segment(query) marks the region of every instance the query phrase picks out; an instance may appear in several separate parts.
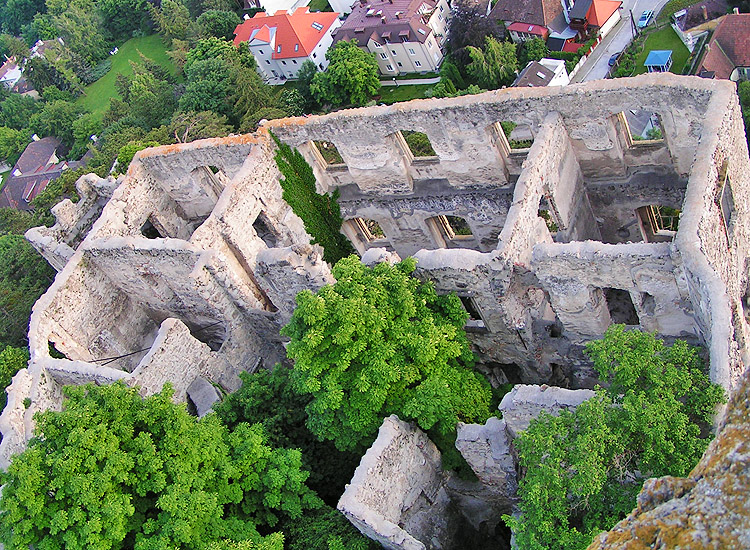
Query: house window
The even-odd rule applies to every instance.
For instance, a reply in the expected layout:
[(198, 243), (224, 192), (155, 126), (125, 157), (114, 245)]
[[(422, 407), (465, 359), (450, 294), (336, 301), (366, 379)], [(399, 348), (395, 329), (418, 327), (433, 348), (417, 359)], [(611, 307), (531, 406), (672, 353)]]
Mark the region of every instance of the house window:
[(282, 61), (282, 65), (286, 65), (286, 63), (283, 59)]
[(426, 35), (427, 34), (425, 30), (423, 29), (418, 29), (418, 32), (423, 35)]
[(441, 13), (445, 10), (444, 9), (443, 5), (440, 5), (440, 11)]
[(398, 53), (394, 50), (391, 50), (392, 53), (395, 57), (397, 54)]
[(322, 31), (324, 27), (321, 23), (317, 22), (313, 22), (311, 26), (316, 30), (318, 31)]
[(272, 73), (274, 77), (278, 77), (278, 76), (277, 72), (272, 70)]
[(401, 62), (397, 62), (397, 64), (399, 67), (403, 67), (403, 66)]
[(438, 16), (439, 21), (442, 21), (443, 19), (443, 17), (440, 13)]
[(312, 57), (315, 58), (316, 58), (316, 54), (317, 53), (313, 52)]
[(270, 65), (271, 64), (269, 60), (265, 60), (268, 65)]
[(320, 62), (319, 67), (322, 72), (324, 69), (324, 67), (322, 63), (321, 64)]
[(410, 55), (415, 55), (415, 50), (411, 48), (409, 48), (408, 51)]
[(387, 57), (388, 57), (386, 53), (382, 53), (381, 51), (380, 55), (381, 59), (387, 59)]
[(299, 44), (295, 44), (294, 50), (295, 52), (299, 51)]
[(421, 67), (421, 62), (417, 60), (415, 60), (415, 66), (417, 67)]
[(382, 46), (379, 42), (375, 41), (373, 41), (374, 46), (377, 48), (382, 48)]
[(388, 64), (386, 67), (388, 71), (393, 71), (393, 69), (392, 65)]
[(297, 63), (297, 61), (296, 60), (292, 60), (292, 63), (296, 65)]
[(259, 50), (259, 54), (262, 55), (263, 55), (263, 50)]
[(280, 45), (278, 45), (277, 48), (277, 53), (280, 53), (281, 51), (282, 46)]
[(409, 42), (409, 37), (407, 36), (402, 36), (401, 39), (401, 41), (405, 43), (405, 42)]

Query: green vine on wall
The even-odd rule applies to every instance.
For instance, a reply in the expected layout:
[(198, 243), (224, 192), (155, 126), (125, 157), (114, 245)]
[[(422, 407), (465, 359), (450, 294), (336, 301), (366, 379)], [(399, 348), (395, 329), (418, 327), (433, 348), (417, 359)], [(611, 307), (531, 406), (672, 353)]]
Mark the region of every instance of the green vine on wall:
[(332, 265), (342, 258), (355, 252), (350, 242), (340, 231), (343, 221), (337, 200), (339, 195), (338, 188), (331, 195), (316, 193), (315, 178), (312, 168), (297, 149), (281, 142), (275, 135), (270, 133), (278, 148), (274, 158), (279, 169), (284, 177), (280, 181), (283, 192), (282, 197), (290, 206), (296, 215), (302, 219), (306, 231), (313, 237), (311, 244), (320, 244), (324, 250), (323, 258)]

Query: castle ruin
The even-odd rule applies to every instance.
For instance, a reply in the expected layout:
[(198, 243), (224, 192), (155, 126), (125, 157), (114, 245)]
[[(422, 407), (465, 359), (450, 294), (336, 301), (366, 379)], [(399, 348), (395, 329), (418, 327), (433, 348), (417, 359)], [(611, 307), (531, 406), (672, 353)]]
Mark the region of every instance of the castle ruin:
[[(320, 193), (339, 189), (345, 234), (365, 260), (413, 256), (418, 260), (416, 276), (434, 282), (439, 293), (457, 292), (471, 317), (466, 326), (482, 371), (492, 383), (546, 384), (574, 389), (591, 388), (597, 380), (582, 352), (585, 343), (601, 336), (612, 321), (635, 325), (667, 339), (682, 338), (706, 346), (712, 380), (731, 390), (743, 387), (749, 335), (750, 164), (735, 83), (661, 74), (554, 88), (506, 89), (470, 96), (346, 110), (326, 115), (268, 121), (254, 134), (146, 149), (137, 154), (124, 177), (117, 180), (87, 176), (78, 181), (81, 200), (55, 206), (56, 226), (29, 230), (26, 236), (58, 271), (54, 283), (34, 307), (29, 330), (31, 361), (8, 389), (8, 403), (0, 419), (0, 465), (5, 467), (31, 436), (34, 412), (61, 407), (61, 385), (123, 380), (149, 395), (171, 381), (177, 400), (186, 401), (201, 415), (225, 392), (239, 387), (238, 373), (271, 366), (284, 359), (284, 342), (278, 331), (291, 317), (296, 293), (333, 282), (330, 270), (297, 217), (282, 199), (270, 132), (301, 151), (314, 170)], [(624, 113), (630, 110), (652, 112), (662, 130), (661, 140), (633, 140)], [(410, 130), (427, 135), (435, 156), (415, 157), (403, 137)], [(534, 139), (529, 147), (513, 149), (501, 126), (505, 121), (524, 128)], [(322, 150), (334, 146), (343, 162), (328, 164)], [(679, 210), (679, 227), (664, 222), (661, 212)]]

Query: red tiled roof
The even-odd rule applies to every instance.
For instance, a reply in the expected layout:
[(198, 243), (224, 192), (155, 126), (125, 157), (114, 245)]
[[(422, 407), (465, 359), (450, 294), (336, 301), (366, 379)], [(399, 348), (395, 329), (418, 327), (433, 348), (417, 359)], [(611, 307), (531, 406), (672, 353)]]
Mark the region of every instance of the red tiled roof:
[(236, 27), (234, 43), (236, 46), (251, 39), (256, 39), (270, 44), (273, 34), (275, 47), (272, 58), (278, 59), (304, 57), (309, 55), (340, 15), (334, 12), (318, 12), (310, 13), (307, 7), (296, 8), (292, 15), (280, 10), (273, 15), (268, 15), (264, 12), (256, 13), (254, 17), (245, 21)]
[(510, 25), (506, 28), (510, 31), (521, 32), (543, 36), (549, 33), (547, 28), (539, 25), (515, 22)]
[(701, 68), (715, 73), (715, 78), (728, 79), (735, 67), (750, 67), (750, 14), (730, 14), (725, 16), (716, 29), (707, 47), (708, 51), (703, 60)]
[(594, 0), (588, 14), (588, 20), (589, 24), (600, 27), (604, 25), (611, 16), (619, 9), (623, 2), (616, 0)]
[(564, 43), (562, 51), (576, 53), (584, 44), (572, 42), (566, 42)]

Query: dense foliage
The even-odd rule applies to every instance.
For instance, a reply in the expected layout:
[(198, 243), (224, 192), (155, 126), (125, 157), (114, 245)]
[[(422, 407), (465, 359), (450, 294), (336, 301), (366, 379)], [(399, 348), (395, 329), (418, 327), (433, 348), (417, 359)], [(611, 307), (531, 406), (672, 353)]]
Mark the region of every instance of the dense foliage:
[(521, 517), (505, 520), (514, 530), (519, 547), (530, 550), (557, 549), (569, 550), (586, 548), (597, 533), (610, 528), (634, 508), (636, 496), (646, 477), (686, 476), (709, 444), (708, 425), (716, 405), (723, 400), (723, 390), (708, 380), (696, 349), (679, 340), (669, 347), (652, 334), (625, 330), (624, 325), (613, 325), (602, 339), (588, 344), (587, 350), (601, 379), (609, 384), (606, 390), (600, 389), (595, 397), (581, 404), (573, 413), (564, 411), (557, 417), (543, 413), (516, 441), (520, 463), (526, 473), (519, 485)]
[(298, 150), (294, 149), (272, 136), (278, 148), (275, 157), (275, 161), (284, 178), (279, 181), (283, 191), (282, 197), (290, 206), (296, 215), (302, 219), (305, 229), (313, 238), (312, 243), (321, 245), (324, 250), (324, 259), (333, 264), (354, 251), (350, 243), (340, 231), (343, 222), (338, 204), (338, 189), (331, 195), (317, 193), (315, 177), (311, 167)]
[(358, 47), (356, 41), (347, 41), (341, 40), (326, 52), (326, 58), (330, 63), (325, 73), (317, 73), (312, 80), (310, 88), (313, 95), (320, 103), (329, 103), (335, 106), (346, 104), (357, 106), (364, 106), (379, 89), (378, 66), (374, 54)]
[[(0, 388), (5, 389), (11, 382), (13, 376), (21, 369), (26, 367), (29, 359), (29, 353), (27, 349), (17, 348), (10, 346), (6, 346), (0, 353)], [(7, 400), (7, 396), (5, 391), (0, 390), (0, 412), (5, 407)]]
[(516, 55), (516, 48), (514, 44), (509, 42), (501, 42), (491, 37), (486, 37), (483, 50), (472, 46), (467, 47), (469, 57), (471, 61), (466, 68), (467, 73), (473, 78), (476, 84), (486, 89), (495, 89), (510, 85), (515, 78), (518, 70), (518, 61)]
[(103, 549), (133, 548), (139, 550), (162, 548), (203, 549), (211, 542), (261, 540), (256, 527), (273, 528), (281, 518), (299, 518), (304, 510), (321, 505), (318, 498), (304, 485), (308, 474), (301, 469), (300, 451), (268, 447), (262, 426), (240, 423), (230, 432), (214, 414), (197, 420), (171, 401), (171, 388), (143, 400), (133, 388), (118, 383), (107, 386), (68, 387), (62, 412), (46, 411), (36, 416), (35, 435), (24, 452), (14, 457), (7, 472), (0, 476), (4, 487), (0, 503), (0, 540), (8, 550), (34, 548)]
[(438, 296), (432, 284), (421, 282), (410, 276), (416, 265), (412, 258), (393, 266), (384, 262), (372, 268), (363, 265), (356, 256), (340, 260), (332, 270), (337, 283), (322, 288), (316, 293), (304, 291), (297, 295), (297, 307), (290, 322), (281, 332), (291, 339), (287, 349), (288, 356), (295, 361), (292, 378), (296, 391), (313, 397), (306, 408), (310, 430), (319, 437), (332, 440), (340, 450), (361, 449), (371, 443), (385, 415), (396, 414), (403, 419), (416, 421), (423, 429), (443, 434), (454, 434), (457, 421), (482, 422), (489, 416), (490, 388), (480, 375), (470, 369), (474, 359), (463, 328), (467, 315), (456, 295)]

